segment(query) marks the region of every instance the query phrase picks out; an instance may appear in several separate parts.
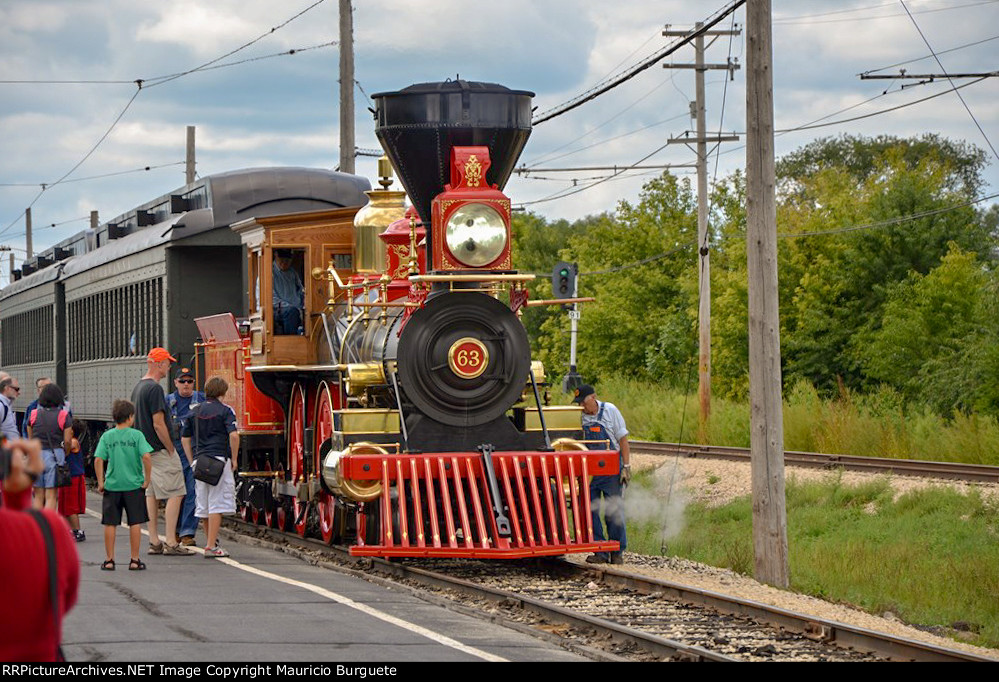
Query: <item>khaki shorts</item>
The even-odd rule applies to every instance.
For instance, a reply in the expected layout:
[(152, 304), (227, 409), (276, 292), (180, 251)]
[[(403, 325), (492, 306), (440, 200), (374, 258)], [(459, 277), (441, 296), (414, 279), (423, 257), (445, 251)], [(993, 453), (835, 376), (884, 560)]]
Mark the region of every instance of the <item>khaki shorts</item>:
[(162, 500), (186, 495), (186, 486), (182, 467), (178, 454), (169, 452), (164, 449), (152, 452), (152, 475), (150, 484), (146, 491), (146, 496)]

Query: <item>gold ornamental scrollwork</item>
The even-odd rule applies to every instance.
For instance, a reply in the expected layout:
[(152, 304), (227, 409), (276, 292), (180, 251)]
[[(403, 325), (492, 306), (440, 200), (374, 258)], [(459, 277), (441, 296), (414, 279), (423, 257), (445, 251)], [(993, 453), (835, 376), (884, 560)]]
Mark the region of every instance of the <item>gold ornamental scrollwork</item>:
[(470, 155), (464, 167), (465, 172), (466, 184), (470, 187), (479, 187), (482, 182), (482, 175), (483, 173), (481, 164), (475, 155)]

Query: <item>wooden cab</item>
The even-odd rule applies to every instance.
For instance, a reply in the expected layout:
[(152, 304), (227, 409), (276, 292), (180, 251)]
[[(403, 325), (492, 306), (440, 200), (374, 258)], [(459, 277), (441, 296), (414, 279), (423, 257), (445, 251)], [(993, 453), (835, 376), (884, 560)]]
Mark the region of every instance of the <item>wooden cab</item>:
[[(247, 253), (246, 288), (245, 296), (250, 327), (250, 365), (313, 365), (317, 363), (315, 338), (323, 333), (321, 314), (327, 305), (329, 290), (325, 279), (315, 279), (311, 273), (317, 268), (324, 272), (332, 261), (342, 281), (346, 281), (354, 272), (353, 256), (354, 234), (353, 219), (359, 207), (289, 214), (271, 217), (250, 219), (234, 224), (231, 229), (239, 235)], [(304, 289), (304, 304), (300, 313), (302, 331), (284, 329), (274, 318), (281, 313), (273, 304), (275, 256), (277, 251), (290, 252), (291, 268), (298, 276)]]

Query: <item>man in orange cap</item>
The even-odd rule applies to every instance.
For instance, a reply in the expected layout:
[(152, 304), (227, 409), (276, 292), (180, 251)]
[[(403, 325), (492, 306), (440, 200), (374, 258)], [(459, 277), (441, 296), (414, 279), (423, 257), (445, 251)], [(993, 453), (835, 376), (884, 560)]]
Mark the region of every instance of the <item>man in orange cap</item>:
[[(149, 521), (150, 554), (162, 554), (186, 556), (193, 555), (192, 551), (176, 542), (176, 530), (180, 509), (187, 491), (182, 467), (172, 439), (172, 420), (160, 382), (169, 374), (171, 362), (177, 362), (165, 348), (157, 347), (149, 351), (147, 358), (147, 373), (133, 389), (131, 400), (135, 407), (135, 428), (141, 431), (152, 448), (152, 475), (150, 483), (146, 490), (146, 498)], [(157, 530), (158, 520), (158, 502), (166, 499), (165, 522), (165, 540), (161, 540)]]

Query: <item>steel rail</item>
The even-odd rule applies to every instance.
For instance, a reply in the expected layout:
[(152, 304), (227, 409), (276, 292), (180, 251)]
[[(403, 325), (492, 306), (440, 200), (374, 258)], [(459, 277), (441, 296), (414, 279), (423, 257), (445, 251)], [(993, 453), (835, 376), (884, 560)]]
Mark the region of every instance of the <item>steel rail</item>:
[[(746, 617), (833, 646), (871, 653), (902, 661), (958, 661), (999, 662), (997, 659), (878, 632), (674, 582), (632, 573), (613, 567), (582, 566), (560, 559), (538, 561), (564, 575), (595, 577), (609, 587), (634, 591), (641, 594), (661, 594), (680, 602), (706, 608), (723, 614)], [(348, 549), (257, 525), (236, 518), (225, 518), (224, 524), (248, 532), (257, 538), (264, 537), (328, 554), (346, 563), (369, 565), (381, 574), (412, 581), (424, 586), (450, 590), (499, 603), (514, 604), (547, 620), (595, 631), (617, 642), (634, 645), (657, 656), (688, 661), (732, 661), (736, 659), (695, 646), (688, 645), (498, 588), (483, 586), (457, 577), (394, 561), (368, 557), (351, 557)]]
[(524, 610), (548, 620), (593, 631), (616, 642), (632, 645), (658, 656), (682, 661), (705, 662), (739, 662), (735, 658), (647, 633), (616, 623), (600, 619), (552, 604), (496, 588), (481, 585), (456, 577), (380, 558), (350, 556), (348, 548), (324, 543), (314, 539), (302, 538), (296, 534), (260, 526), (235, 518), (224, 518), (224, 526), (234, 527), (241, 532), (249, 531), (257, 540), (268, 537), (313, 551), (317, 550), (333, 556), (344, 563), (369, 565), (380, 574), (390, 576), (397, 580), (408, 580), (426, 587), (449, 590), (498, 603), (515, 604)]
[[(796, 451), (784, 451), (784, 461), (786, 465), (831, 469), (840, 468), (852, 471), (861, 471), (923, 477), (931, 477), (972, 482), (999, 483), (999, 466), (903, 459), (853, 456), (848, 455), (815, 453)], [(673, 455), (688, 458), (706, 458), (736, 461), (750, 461), (750, 452), (748, 448), (642, 441), (629, 441), (633, 452), (666, 456)]]
[(597, 573), (605, 584), (646, 594), (662, 594), (685, 603), (708, 608), (727, 614), (748, 617), (827, 644), (880, 655), (899, 661), (955, 661), (999, 662), (999, 658), (993, 658), (896, 636), (788, 610), (766, 604), (656, 578), (634, 574), (611, 567), (582, 567), (563, 561), (561, 569), (575, 575)]

